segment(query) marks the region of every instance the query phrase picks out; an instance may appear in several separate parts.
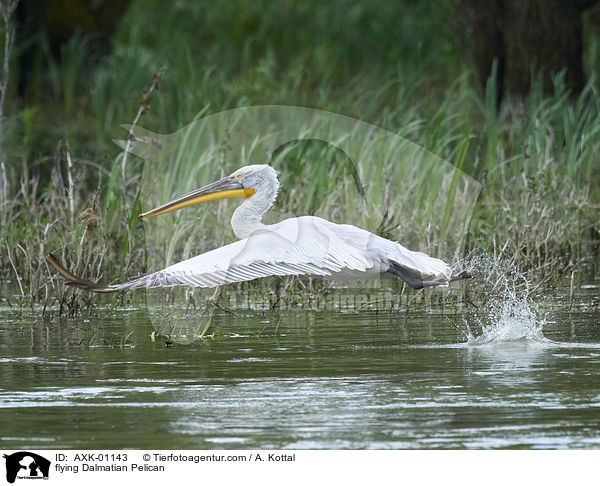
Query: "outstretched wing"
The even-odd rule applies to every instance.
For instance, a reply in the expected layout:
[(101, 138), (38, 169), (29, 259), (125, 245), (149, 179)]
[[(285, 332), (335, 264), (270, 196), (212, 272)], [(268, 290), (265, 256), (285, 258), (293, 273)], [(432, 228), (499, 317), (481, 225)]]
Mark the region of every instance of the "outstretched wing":
[(321, 227), (314, 223), (318, 218), (304, 217), (290, 219), (258, 231), (246, 238), (170, 266), (162, 270), (139, 277), (127, 282), (104, 287), (76, 277), (61, 266), (53, 257), (49, 256), (48, 261), (65, 277), (67, 285), (83, 288), (98, 292), (108, 292), (133, 289), (181, 286), (204, 287), (214, 287), (230, 283), (246, 281), (273, 275), (294, 275), (331, 276), (347, 270), (363, 272), (373, 267), (374, 263), (368, 254), (346, 243), (327, 228)]
[(230, 283), (246, 281), (268, 276), (302, 275), (323, 276), (330, 276), (345, 270), (364, 271), (373, 266), (373, 261), (366, 253), (355, 248), (345, 242), (330, 231), (315, 224), (315, 218), (306, 217), (289, 219), (256, 232), (249, 237), (178, 263), (157, 272), (149, 274), (121, 284), (109, 285), (106, 289), (117, 290), (179, 286), (214, 287)]
[(350, 225), (338, 225), (316, 217), (307, 216), (298, 218), (292, 218), (255, 232), (249, 237), (172, 265), (162, 270), (139, 277), (129, 281), (104, 287), (75, 276), (62, 267), (52, 256), (47, 259), (66, 278), (66, 284), (98, 292), (110, 292), (122, 290), (181, 286), (202, 287), (212, 287), (270, 276), (305, 275), (335, 278), (366, 278), (386, 271), (396, 275), (415, 288), (447, 284), (451, 279), (450, 269), (446, 263), (423, 253), (411, 251), (396, 243)]

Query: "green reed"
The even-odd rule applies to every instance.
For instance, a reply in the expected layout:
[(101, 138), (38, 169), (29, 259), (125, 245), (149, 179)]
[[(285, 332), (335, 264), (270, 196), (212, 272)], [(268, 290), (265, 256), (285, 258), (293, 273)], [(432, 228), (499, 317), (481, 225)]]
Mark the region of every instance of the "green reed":
[[(50, 250), (85, 277), (110, 281), (144, 271), (147, 260), (171, 262), (234, 240), (228, 221), (236, 202), (222, 202), (192, 210), (193, 217), (174, 214), (168, 223), (157, 221), (151, 228), (176, 228), (152, 250), (145, 250), (146, 227), (136, 219), (142, 204), (160, 202), (221, 177), (221, 165), (210, 162), (221, 158), (228, 170), (241, 164), (239, 148), (228, 146), (226, 126), (210, 154), (197, 138), (184, 139), (159, 192), (150, 194), (142, 160), (130, 155), (122, 181), (122, 152), (110, 139), (128, 137), (119, 125), (133, 121), (143, 90), (166, 62), (167, 70), (138, 126), (167, 134), (209, 114), (252, 104), (282, 104), (314, 107), (351, 116), (385, 128), (442, 157), (484, 185), (469, 224), (464, 253), (476, 248), (498, 253), (546, 276), (571, 268), (599, 241), (600, 163), (600, 101), (595, 73), (580, 96), (567, 92), (561, 75), (556, 75), (553, 94), (543, 94), (541, 81), (534, 81), (530, 94), (521, 100), (508, 97), (496, 107), (494, 74), (483, 90), (478, 87), (472, 68), (451, 41), (444, 6), (416, 2), (401, 6), (382, 1), (374, 8), (344, 0), (329, 2), (287, 2), (287, 8), (269, 9), (267, 0), (250, 3), (237, 0), (220, 4), (208, 2), (151, 2), (133, 2), (114, 35), (111, 52), (103, 57), (91, 54), (91, 41), (77, 34), (54, 55), (42, 34), (27, 103), (10, 103), (6, 111), (14, 114), (7, 125), (7, 196), (3, 198), (0, 255), (0, 277), (20, 281), (22, 297), (36, 303), (56, 297), (67, 304), (75, 293), (50, 278), (42, 256)], [(452, 220), (453, 197), (435, 202), (428, 184), (440, 184), (443, 173), (432, 170), (427, 181), (411, 178), (411, 174), (384, 154), (370, 157), (369, 166), (357, 160), (358, 174), (385, 174), (383, 185), (364, 180), (364, 198), (376, 207), (414, 207), (410, 220), (384, 212), (368, 222), (374, 232), (453, 260), (461, 255), (446, 253), (444, 243), (459, 222)], [(333, 191), (336, 180), (353, 180), (340, 161), (345, 156), (326, 144), (311, 141), (291, 143), (270, 160), (282, 173), (283, 186), (277, 205), (285, 214), (321, 214), (341, 223), (348, 214), (361, 212), (358, 199)], [(247, 141), (245, 156), (268, 162), (269, 155), (260, 153), (261, 139)], [(600, 51), (591, 36), (589, 55)], [(367, 155), (373, 148), (367, 144), (360, 149)], [(588, 67), (599, 65), (592, 59), (586, 60)]]

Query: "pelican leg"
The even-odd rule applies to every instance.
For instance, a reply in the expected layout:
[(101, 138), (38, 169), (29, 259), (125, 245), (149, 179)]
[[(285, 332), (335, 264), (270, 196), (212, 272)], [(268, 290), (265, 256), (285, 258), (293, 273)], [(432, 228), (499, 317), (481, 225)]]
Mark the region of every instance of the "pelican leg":
[(411, 287), (414, 289), (419, 289), (436, 286), (447, 285), (448, 281), (444, 280), (440, 281), (423, 280), (420, 273), (413, 269), (407, 268), (392, 261), (387, 271), (392, 274), (400, 278), (404, 281)]

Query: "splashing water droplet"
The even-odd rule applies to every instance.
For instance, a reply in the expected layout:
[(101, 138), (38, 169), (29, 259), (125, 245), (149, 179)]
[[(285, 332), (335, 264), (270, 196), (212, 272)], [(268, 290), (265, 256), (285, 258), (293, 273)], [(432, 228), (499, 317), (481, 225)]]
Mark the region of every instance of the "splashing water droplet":
[(521, 295), (513, 290), (507, 288), (488, 304), (491, 311), (488, 316), (487, 322), (481, 322), (482, 334), (475, 336), (469, 329), (468, 340), (469, 344), (487, 344), (495, 342), (501, 342), (522, 340), (545, 341), (542, 331), (544, 323), (538, 316), (533, 303), (529, 301), (529, 295)]
[(468, 344), (475, 345), (521, 341), (527, 342), (550, 343), (551, 341), (544, 337), (543, 332), (544, 320), (531, 296), (530, 284), (525, 275), (514, 268), (507, 268), (506, 264), (485, 256), (477, 256), (462, 265), (468, 265), (469, 269), (483, 284), (483, 303), (472, 315), (466, 315), (467, 339)]

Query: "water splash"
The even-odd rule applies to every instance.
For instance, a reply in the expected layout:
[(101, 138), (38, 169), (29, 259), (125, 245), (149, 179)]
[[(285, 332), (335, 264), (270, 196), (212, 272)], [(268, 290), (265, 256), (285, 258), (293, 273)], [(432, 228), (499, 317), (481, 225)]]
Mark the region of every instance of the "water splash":
[(542, 333), (545, 322), (538, 306), (531, 296), (531, 285), (523, 273), (501, 261), (481, 255), (471, 259), (466, 264), (473, 275), (482, 282), (481, 296), (477, 296), (481, 303), (475, 310), (465, 315), (467, 344), (474, 345), (514, 342), (526, 342), (551, 343)]
[(533, 302), (529, 299), (529, 295), (506, 287), (500, 294), (485, 306), (489, 309), (486, 317), (479, 319), (481, 334), (475, 335), (469, 326), (467, 336), (469, 344), (477, 345), (501, 342), (525, 340), (536, 341), (547, 341), (542, 332), (544, 324), (544, 320), (540, 318)]

